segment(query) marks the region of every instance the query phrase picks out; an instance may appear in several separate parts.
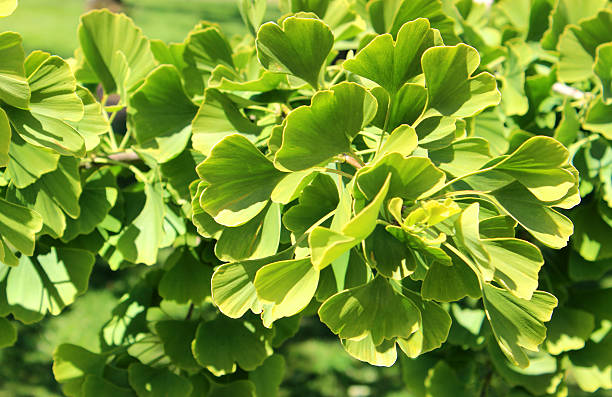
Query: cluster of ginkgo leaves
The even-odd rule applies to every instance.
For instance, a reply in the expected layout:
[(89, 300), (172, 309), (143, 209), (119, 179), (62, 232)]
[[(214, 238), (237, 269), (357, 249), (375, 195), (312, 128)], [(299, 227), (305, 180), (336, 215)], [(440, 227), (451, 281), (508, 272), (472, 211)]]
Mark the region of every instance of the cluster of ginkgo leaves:
[[(267, 0), (242, 0), (237, 3), (251, 36), (227, 38), (218, 25), (203, 21), (179, 44), (147, 39), (128, 17), (105, 10), (83, 14), (78, 30), (80, 46), (69, 61), (38, 50), (26, 56), (18, 33), (0, 33), (0, 346), (10, 346), (17, 338), (14, 322), (32, 323), (60, 312), (86, 290), (94, 264), (118, 271), (135, 266), (152, 266), (119, 301), (100, 333), (100, 352), (68, 344), (56, 348), (53, 372), (67, 396), (276, 396), (283, 377), (284, 357), (274, 351), (298, 331), (302, 316), (316, 316), (337, 338), (349, 355), (374, 365), (390, 366), (399, 360), (411, 396), (574, 396), (612, 388), (612, 278), (612, 8), (607, 0), (503, 0), (493, 3), (465, 0), (280, 0), (281, 20), (263, 23)], [(10, 15), (17, 1), (0, 1), (0, 15)], [(126, 113), (125, 132), (118, 121)]]

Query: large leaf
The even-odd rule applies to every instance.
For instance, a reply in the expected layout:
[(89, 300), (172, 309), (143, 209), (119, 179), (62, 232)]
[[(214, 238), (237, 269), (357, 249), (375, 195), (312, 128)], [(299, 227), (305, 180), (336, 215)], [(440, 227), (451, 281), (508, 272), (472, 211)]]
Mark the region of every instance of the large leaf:
[(269, 327), (273, 321), (283, 317), (289, 317), (298, 313), (308, 305), (314, 296), (319, 280), (319, 271), (314, 268), (309, 258), (305, 258), (272, 263), (264, 266), (257, 271), (254, 281), (254, 285), (259, 299), (264, 303), (264, 313), (262, 317), (264, 321), (264, 325)]
[(435, 167), (429, 159), (421, 157), (410, 157), (406, 158), (399, 153), (391, 153), (378, 160), (374, 165), (364, 167), (359, 170), (356, 179), (356, 185), (366, 198), (370, 200), (374, 198), (379, 191), (380, 187), (389, 173), (391, 176), (387, 197), (399, 197), (411, 201), (426, 197), (438, 190), (444, 184), (445, 178), (444, 173)]
[(134, 25), (133, 21), (123, 14), (114, 14), (107, 10), (94, 10), (81, 17), (78, 33), (80, 44), (88, 64), (102, 84), (107, 93), (118, 92), (122, 94), (122, 100), (127, 101), (125, 94), (149, 73), (156, 63), (147, 38), (143, 35), (141, 30)]
[(238, 366), (244, 370), (249, 371), (253, 370), (263, 363), (266, 358), (271, 354), (267, 349), (265, 343), (251, 326), (240, 320), (233, 320), (220, 317), (214, 320), (200, 323), (197, 330), (195, 339), (192, 345), (192, 349), (197, 362), (218, 376), (235, 372)]
[(178, 70), (174, 66), (162, 65), (157, 68), (148, 76), (144, 82), (131, 96), (128, 111), (134, 136), (139, 144), (141, 150), (152, 156), (160, 163), (164, 163), (175, 157), (184, 150), (191, 136), (191, 123), (198, 109), (187, 96), (184, 90)]
[(332, 33), (328, 26), (319, 19), (290, 17), (282, 21), (282, 27), (275, 23), (269, 22), (261, 26), (258, 32), (256, 42), (258, 56), (262, 65), (270, 71), (291, 74), (304, 80), (316, 89), (319, 85), (319, 76), (323, 65), (332, 47), (334, 40)]
[(326, 267), (356, 245), (362, 241), (373, 232), (376, 226), (376, 221), (388, 192), (391, 178), (389, 174), (382, 185), (378, 194), (369, 205), (364, 208), (353, 218), (341, 227), (340, 231), (336, 231), (320, 226), (316, 227), (310, 234), (308, 240), (312, 258), (312, 262), (315, 267), (320, 270)]
[(337, 155), (351, 150), (351, 141), (373, 118), (376, 114), (377, 104), (375, 97), (363, 87), (354, 83), (345, 82), (334, 86), (327, 90), (317, 92), (313, 97), (310, 106), (303, 106), (293, 111), (288, 115), (283, 133), (282, 145), (275, 155), (274, 163), (283, 168), (294, 171), (303, 170), (326, 162)]
[(73, 303), (77, 296), (83, 294), (87, 289), (90, 275), (94, 262), (94, 256), (87, 251), (78, 249), (60, 248), (53, 247), (48, 252), (38, 254), (32, 257), (22, 256), (17, 267), (11, 268), (6, 278), (6, 301), (12, 314), (22, 322), (29, 323), (40, 320), (48, 312), (57, 316), (65, 307)]
[(538, 345), (544, 341), (546, 334), (546, 328), (544, 322), (550, 321), (553, 309), (557, 306), (557, 299), (551, 294), (537, 290), (530, 300), (519, 299), (507, 291), (485, 283), (483, 289), (483, 298), (485, 310), (495, 336), (501, 349), (508, 358), (517, 365), (525, 369), (529, 364), (529, 360), (524, 350), (538, 351)]
[(27, 142), (38, 146), (47, 147), (63, 155), (83, 156), (85, 152), (85, 142), (83, 138), (69, 123), (80, 121), (84, 114), (84, 106), (76, 91), (76, 81), (68, 64), (60, 58), (36, 50), (27, 57), (25, 65), (27, 80), (31, 90), (30, 107), (26, 110), (10, 107), (6, 110), (12, 125), (16, 132)]
[(200, 201), (202, 208), (212, 216), (216, 222), (226, 226), (239, 226), (249, 221), (264, 209), (276, 185), (286, 174), (276, 169), (272, 163), (251, 143), (241, 135), (234, 134), (225, 138), (214, 147), (209, 157), (197, 167), (197, 172), (209, 185), (202, 194)]
[(419, 329), (421, 321), (420, 312), (412, 301), (396, 291), (385, 277), (377, 276), (367, 284), (340, 292), (325, 301), (319, 310), (319, 317), (333, 332), (343, 339), (350, 339), (358, 341), (370, 336), (374, 345), (378, 346), (386, 339), (391, 339), (395, 337), (408, 337)]
[(124, 259), (133, 263), (143, 263), (147, 265), (153, 265), (157, 260), (158, 251), (161, 244), (163, 232), (163, 221), (165, 208), (163, 202), (161, 185), (157, 183), (155, 184), (145, 184), (145, 190), (146, 200), (142, 209), (133, 222), (122, 231), (117, 242), (117, 249), (122, 255)]
[(375, 82), (387, 90), (389, 94), (395, 95), (404, 84), (416, 76), (422, 73), (421, 66), (421, 56), (426, 49), (435, 45), (434, 40), (434, 33), (431, 29), (427, 19), (420, 18), (412, 22), (404, 24), (397, 35), (395, 43), (390, 33), (378, 36), (359, 52), (354, 59), (349, 59), (342, 64), (345, 69)]
[(478, 67), (480, 60), (478, 52), (473, 48), (464, 44), (459, 44), (455, 46), (433, 47), (424, 52), (422, 59), (422, 65), (427, 86), (428, 100), (426, 116), (432, 116), (441, 115), (445, 116), (468, 117), (473, 116), (488, 107), (496, 105), (500, 102), (501, 95), (497, 88), (495, 78), (485, 71), (475, 76), (471, 76)]
[(30, 97), (30, 90), (26, 78), (24, 67), (25, 54), (22, 45), (22, 40), (19, 34), (12, 32), (5, 32), (0, 35), (0, 72), (0, 99), (9, 105), (19, 108), (27, 109)]
[(53, 150), (32, 145), (26, 142), (17, 134), (12, 134), (9, 146), (9, 161), (5, 174), (17, 188), (24, 188), (35, 182), (44, 174), (48, 173), (57, 169), (60, 155)]
[(42, 219), (40, 215), (34, 211), (18, 205), (10, 203), (0, 198), (0, 254), (0, 262), (10, 265), (16, 265), (17, 260), (12, 253), (7, 245), (1, 241), (7, 242), (25, 255), (34, 255), (35, 235), (42, 227)]

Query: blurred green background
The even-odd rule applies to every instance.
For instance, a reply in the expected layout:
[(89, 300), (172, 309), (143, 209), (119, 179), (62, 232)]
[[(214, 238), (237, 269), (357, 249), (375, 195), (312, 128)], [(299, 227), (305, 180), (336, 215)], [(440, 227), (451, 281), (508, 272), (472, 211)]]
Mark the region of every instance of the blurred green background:
[[(0, 350), (0, 397), (58, 397), (62, 394), (52, 375), (52, 352), (60, 343), (74, 343), (94, 351), (99, 351), (98, 331), (110, 317), (111, 310), (122, 292), (129, 290), (144, 269), (136, 268), (116, 273), (109, 270), (107, 266), (97, 263), (92, 275), (89, 291), (58, 317), (49, 316), (41, 322), (30, 326), (20, 326), (18, 343), (14, 347)], [(281, 348), (287, 364), (280, 396), (337, 397), (363, 397), (367, 396), (390, 397), (411, 396), (402, 386), (400, 365), (389, 368), (378, 368), (359, 362), (345, 353), (337, 338), (315, 318), (304, 318), (299, 334)], [(228, 36), (247, 34), (234, 0), (123, 0), (124, 10), (149, 38), (173, 42), (182, 42), (189, 31), (201, 20), (218, 22)], [(20, 0), (18, 9), (11, 17), (0, 19), (0, 31), (14, 30), (22, 35), (26, 52), (38, 49), (65, 57), (71, 57), (78, 45), (77, 30), (80, 15), (87, 10), (88, 0)], [(275, 1), (271, 1), (266, 20), (275, 20), (280, 14)]]

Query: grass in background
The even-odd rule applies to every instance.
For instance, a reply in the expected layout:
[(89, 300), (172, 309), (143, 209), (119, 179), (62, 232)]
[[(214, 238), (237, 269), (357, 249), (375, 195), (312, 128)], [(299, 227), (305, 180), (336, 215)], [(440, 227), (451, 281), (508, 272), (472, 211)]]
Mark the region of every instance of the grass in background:
[[(228, 36), (247, 34), (247, 30), (243, 25), (235, 0), (125, 0), (125, 11), (149, 38), (163, 40), (167, 42), (182, 42), (190, 30), (201, 20), (206, 20), (219, 23)], [(0, 31), (12, 30), (20, 33), (23, 37), (26, 53), (36, 49), (47, 51), (65, 57), (70, 57), (78, 46), (77, 31), (80, 15), (85, 12), (86, 0), (62, 0), (58, 1), (42, 0), (21, 0), (15, 13), (11, 16), (0, 20)], [(276, 19), (280, 14), (275, 4), (269, 4), (267, 16), (268, 20)]]

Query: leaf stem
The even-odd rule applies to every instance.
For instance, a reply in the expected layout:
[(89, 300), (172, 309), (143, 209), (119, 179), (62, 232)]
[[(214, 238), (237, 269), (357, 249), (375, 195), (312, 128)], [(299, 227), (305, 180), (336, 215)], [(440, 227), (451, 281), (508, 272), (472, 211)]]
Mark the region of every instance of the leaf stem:
[(317, 221), (298, 238), (293, 246), (296, 246), (300, 244), (314, 229), (315, 228), (319, 226), (334, 215), (335, 215), (336, 210), (334, 209)]
[(315, 167), (315, 170), (322, 172), (327, 172), (337, 174), (347, 178), (351, 179), (355, 176), (348, 173), (344, 172), (343, 171), (330, 168), (322, 167)]
[(120, 151), (125, 149), (131, 137), (132, 130), (129, 128), (128, 128), (119, 145), (118, 150)]
[(378, 149), (377, 147), (376, 153), (380, 152), (382, 145), (383, 139), (387, 131), (390, 119), (390, 115), (391, 103), (392, 99), (390, 97), (387, 107), (387, 112), (386, 112), (384, 124), (383, 129), (380, 135), (379, 140)]
[(136, 177), (136, 178), (145, 183), (148, 183), (149, 181), (145, 174), (139, 169), (132, 164), (128, 164), (122, 161), (112, 159), (109, 157), (114, 155), (110, 155), (110, 156), (106, 158), (100, 157), (96, 157), (92, 159), (93, 163), (103, 164), (118, 165), (129, 169)]

